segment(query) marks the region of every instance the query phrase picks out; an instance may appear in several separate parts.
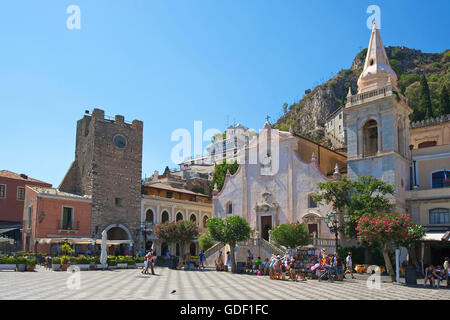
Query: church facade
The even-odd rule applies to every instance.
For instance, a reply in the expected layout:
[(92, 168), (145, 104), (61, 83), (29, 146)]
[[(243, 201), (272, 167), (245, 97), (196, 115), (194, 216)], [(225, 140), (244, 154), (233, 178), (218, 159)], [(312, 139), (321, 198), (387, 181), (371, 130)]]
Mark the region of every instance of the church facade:
[[(225, 218), (230, 215), (240, 215), (250, 223), (251, 228), (257, 232), (257, 236), (269, 241), (269, 230), (280, 224), (294, 223), (298, 221), (307, 223), (312, 238), (323, 238), (332, 240), (335, 236), (330, 234), (324, 220), (325, 215), (332, 210), (329, 206), (317, 205), (311, 197), (318, 191), (316, 183), (331, 180), (332, 176), (328, 177), (322, 172), (318, 157), (322, 147), (295, 135), (293, 133), (280, 131), (272, 128), (267, 121), (264, 127), (257, 136), (252, 139), (247, 147), (241, 150), (239, 156), (240, 167), (234, 175), (228, 173), (221, 191), (213, 193), (213, 216)], [(327, 159), (329, 165), (345, 167), (345, 156), (332, 152), (332, 156)]]

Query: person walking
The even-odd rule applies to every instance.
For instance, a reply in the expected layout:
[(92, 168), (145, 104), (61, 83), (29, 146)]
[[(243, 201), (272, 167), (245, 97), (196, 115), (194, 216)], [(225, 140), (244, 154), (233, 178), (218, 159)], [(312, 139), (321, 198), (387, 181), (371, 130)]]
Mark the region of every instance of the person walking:
[(348, 255), (346, 258), (346, 269), (345, 274), (350, 273), (351, 275), (352, 279), (356, 279), (355, 278), (353, 274), (352, 254), (349, 250)]
[(450, 287), (449, 279), (450, 277), (450, 267), (449, 258), (447, 257), (445, 257), (445, 260), (443, 264), (443, 269), (445, 273), (445, 278), (447, 283), (447, 287)]
[(227, 251), (227, 257), (226, 264), (228, 268), (230, 268), (231, 271), (231, 252), (229, 251)]
[(199, 256), (199, 269), (200, 267), (204, 269), (205, 269), (204, 262), (204, 255), (205, 255), (203, 251), (204, 250), (201, 250), (198, 256)]
[(143, 274), (148, 274), (149, 263), (147, 262), (149, 262), (148, 257), (150, 251), (147, 251), (146, 255), (144, 256), (145, 258), (144, 263), (144, 267), (142, 271), (140, 272)]

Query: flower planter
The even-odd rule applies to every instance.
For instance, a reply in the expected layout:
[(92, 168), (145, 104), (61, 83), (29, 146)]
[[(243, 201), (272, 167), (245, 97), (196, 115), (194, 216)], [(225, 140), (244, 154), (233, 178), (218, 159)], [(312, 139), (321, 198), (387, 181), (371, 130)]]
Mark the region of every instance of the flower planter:
[(126, 269), (128, 265), (127, 263), (118, 263), (117, 266), (118, 269)]
[(52, 264), (52, 270), (55, 271), (60, 271), (61, 269), (61, 264)]
[(16, 264), (0, 264), (0, 270), (14, 270), (15, 272), (16, 268)]
[(90, 264), (77, 264), (77, 265), (81, 271), (84, 271), (89, 270), (90, 266)]
[(128, 263), (127, 268), (130, 269), (136, 269), (136, 264), (129, 265)]
[(16, 265), (17, 267), (17, 271), (21, 272), (25, 272), (26, 268), (26, 264), (18, 264)]
[(136, 263), (136, 267), (139, 268), (144, 268), (145, 264), (143, 263)]
[(34, 265), (30, 266), (32, 265), (28, 266), (27, 267), (27, 271), (31, 272), (35, 271), (35, 266)]
[(113, 266), (108, 266), (108, 269), (112, 270), (117, 269), (117, 265)]
[(69, 264), (62, 264), (60, 270), (63, 271), (67, 271), (67, 269), (69, 266)]

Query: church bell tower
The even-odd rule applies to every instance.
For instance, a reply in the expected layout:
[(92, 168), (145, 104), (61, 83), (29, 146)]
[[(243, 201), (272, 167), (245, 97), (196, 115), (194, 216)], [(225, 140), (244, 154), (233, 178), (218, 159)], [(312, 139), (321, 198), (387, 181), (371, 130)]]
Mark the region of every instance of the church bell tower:
[(391, 200), (394, 210), (405, 213), (405, 190), (409, 190), (410, 182), (410, 162), (409, 137), (409, 114), (413, 111), (406, 105), (406, 100), (399, 92), (397, 88), (397, 76), (391, 67), (376, 24), (374, 23), (363, 70), (358, 80), (358, 92), (353, 95), (350, 88), (347, 98), (347, 102), (344, 111), (346, 118), (348, 150), (348, 174), (350, 179), (355, 180), (362, 175), (371, 175), (395, 186), (395, 193)]

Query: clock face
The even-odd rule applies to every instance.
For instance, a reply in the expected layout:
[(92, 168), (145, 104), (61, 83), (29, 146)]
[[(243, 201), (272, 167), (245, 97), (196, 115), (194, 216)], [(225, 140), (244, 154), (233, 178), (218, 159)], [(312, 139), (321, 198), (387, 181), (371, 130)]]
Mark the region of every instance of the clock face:
[(122, 149), (126, 147), (127, 143), (126, 139), (122, 136), (120, 135), (116, 135), (113, 140), (115, 145), (116, 146)]

